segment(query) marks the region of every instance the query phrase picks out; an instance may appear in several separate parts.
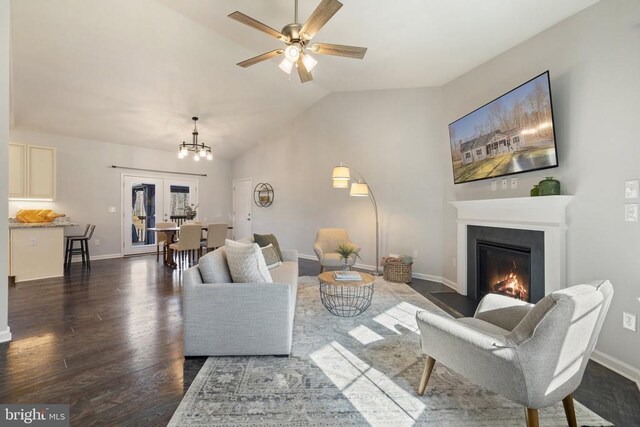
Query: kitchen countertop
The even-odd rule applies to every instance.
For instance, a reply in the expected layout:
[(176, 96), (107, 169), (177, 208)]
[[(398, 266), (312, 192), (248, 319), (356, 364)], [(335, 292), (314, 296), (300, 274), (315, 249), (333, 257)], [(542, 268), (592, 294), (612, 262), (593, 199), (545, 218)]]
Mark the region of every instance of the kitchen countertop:
[(30, 223), (8, 222), (8, 229), (35, 228), (50, 228), (65, 227), (76, 226), (79, 224), (73, 222), (57, 223), (52, 222), (50, 223)]

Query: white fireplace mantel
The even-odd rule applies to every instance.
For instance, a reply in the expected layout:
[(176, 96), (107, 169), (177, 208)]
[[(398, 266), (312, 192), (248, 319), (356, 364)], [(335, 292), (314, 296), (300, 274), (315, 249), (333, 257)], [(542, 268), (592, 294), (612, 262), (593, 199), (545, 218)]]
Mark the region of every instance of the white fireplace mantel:
[(545, 285), (545, 295), (566, 286), (566, 208), (574, 196), (541, 196), (532, 197), (474, 200), (449, 202), (457, 208), (458, 214), (457, 276), (458, 290), (462, 295), (467, 295), (467, 229), (469, 225), (529, 230), (538, 230), (544, 232)]

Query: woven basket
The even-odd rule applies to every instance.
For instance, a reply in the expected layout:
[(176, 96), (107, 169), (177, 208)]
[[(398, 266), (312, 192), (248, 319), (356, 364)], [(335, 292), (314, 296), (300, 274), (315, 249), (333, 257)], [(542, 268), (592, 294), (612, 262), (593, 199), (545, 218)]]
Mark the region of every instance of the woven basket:
[(410, 283), (412, 280), (412, 263), (404, 264), (406, 263), (386, 263), (383, 268), (383, 276), (386, 281), (397, 283)]

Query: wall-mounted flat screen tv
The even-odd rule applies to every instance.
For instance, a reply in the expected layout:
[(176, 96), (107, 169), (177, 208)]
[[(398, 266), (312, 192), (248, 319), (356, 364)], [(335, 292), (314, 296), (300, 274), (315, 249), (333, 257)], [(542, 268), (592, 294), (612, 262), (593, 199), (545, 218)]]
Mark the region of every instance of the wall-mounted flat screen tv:
[(558, 166), (549, 73), (547, 71), (450, 124), (449, 129), (454, 179), (456, 184), (550, 168)]

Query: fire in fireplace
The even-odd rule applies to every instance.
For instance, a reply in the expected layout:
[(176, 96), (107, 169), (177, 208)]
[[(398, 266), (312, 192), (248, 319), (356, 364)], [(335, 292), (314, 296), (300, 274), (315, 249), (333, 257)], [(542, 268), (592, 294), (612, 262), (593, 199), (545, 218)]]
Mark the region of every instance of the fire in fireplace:
[(531, 249), (514, 246), (477, 241), (478, 281), (480, 297), (488, 293), (498, 293), (525, 301), (530, 301), (531, 257)]

